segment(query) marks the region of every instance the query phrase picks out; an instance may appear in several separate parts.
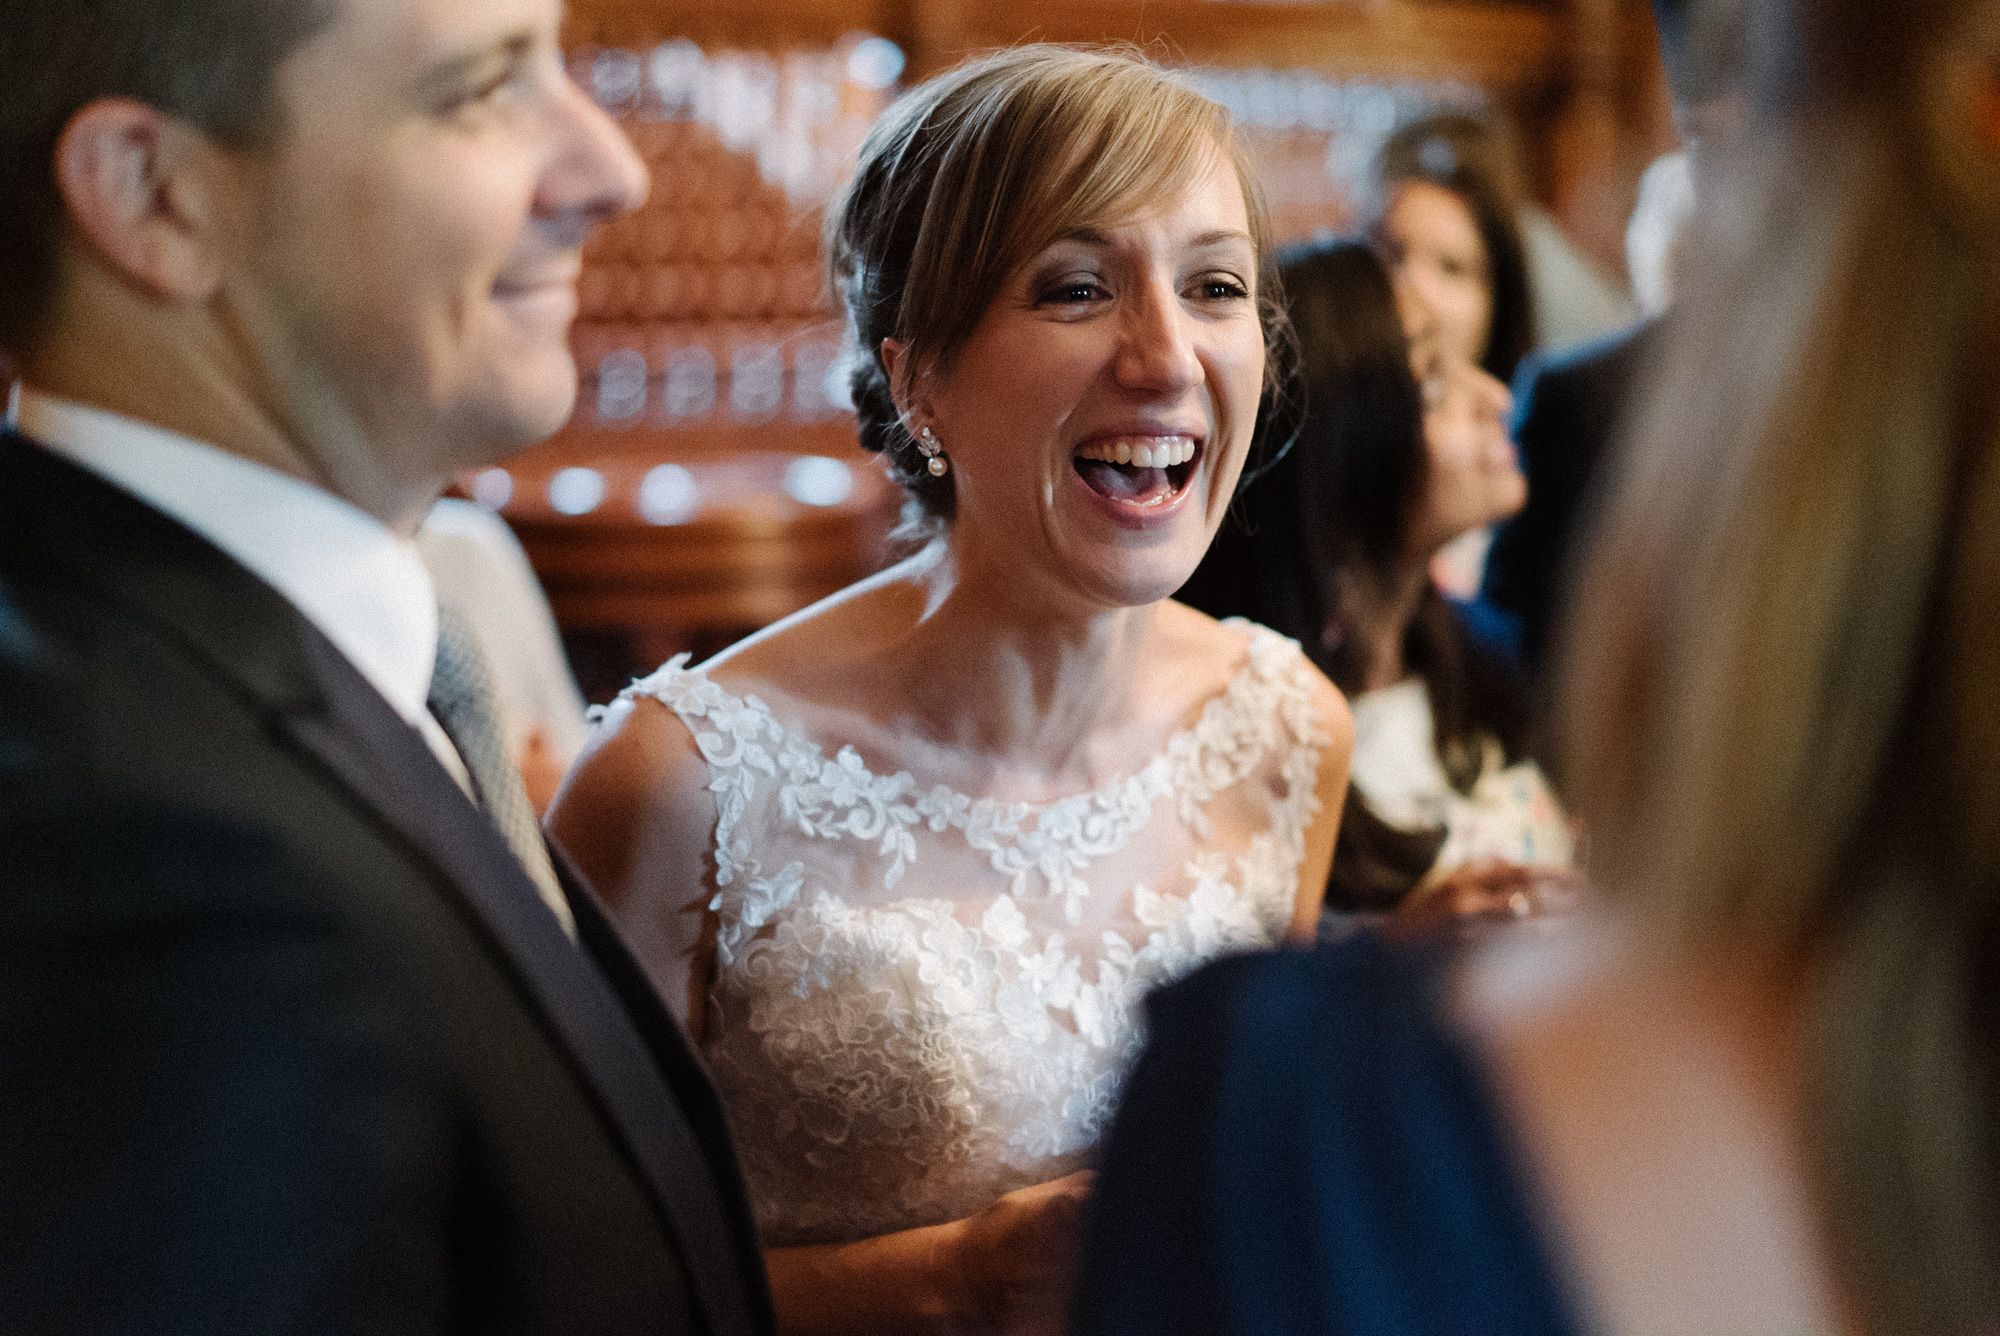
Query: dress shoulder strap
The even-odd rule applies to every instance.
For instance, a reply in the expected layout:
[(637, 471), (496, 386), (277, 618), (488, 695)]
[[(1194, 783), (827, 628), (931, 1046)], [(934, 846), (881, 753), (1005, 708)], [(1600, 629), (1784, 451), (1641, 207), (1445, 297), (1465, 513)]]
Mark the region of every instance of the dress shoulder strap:
[(1189, 819), (1216, 794), (1239, 783), (1273, 760), (1284, 783), (1283, 792), (1275, 798), (1277, 823), (1285, 832), (1301, 831), (1317, 805), (1315, 793), (1320, 754), (1331, 738), (1316, 705), (1316, 671), (1298, 643), (1264, 626), (1244, 619), (1230, 619), (1226, 624), (1243, 629), (1248, 635), (1247, 662), (1225, 692), (1210, 702), (1195, 727), (1174, 740), (1174, 765), (1183, 816)]
[(711, 908), (722, 908), (728, 890), (743, 878), (757, 876), (757, 861), (741, 825), (761, 787), (779, 782), (781, 775), (810, 762), (799, 754), (806, 745), (784, 728), (763, 700), (753, 694), (739, 697), (716, 684), (704, 670), (689, 667), (688, 653), (670, 659), (653, 673), (630, 684), (619, 695), (621, 702), (650, 697), (667, 706), (688, 730), (707, 766), (718, 812), (714, 837), (717, 901)]

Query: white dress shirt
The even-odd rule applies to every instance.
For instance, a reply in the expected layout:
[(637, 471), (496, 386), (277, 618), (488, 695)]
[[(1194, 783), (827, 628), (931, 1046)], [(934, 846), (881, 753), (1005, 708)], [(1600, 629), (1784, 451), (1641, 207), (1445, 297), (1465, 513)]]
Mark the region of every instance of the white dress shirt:
[[(464, 793), (474, 794), (467, 767), (427, 704), (437, 652), (438, 610), (433, 581), (413, 539), (399, 537), (374, 517), (320, 487), (154, 425), (22, 387), (16, 403), (17, 426), (37, 443), (118, 487), (207, 539), (277, 591), (320, 631), (426, 744)], [(560, 923), (574, 936), (570, 909), (558, 887), (530, 876)]]
[(441, 599), (460, 613), (483, 655), (491, 677), (499, 721), (509, 753), (521, 757), (536, 734), (557, 766), (566, 769), (581, 751), (586, 739), (585, 703), (568, 666), (552, 611), (527, 555), (506, 521), (488, 507), (447, 497), (435, 504), (413, 537)]
[(432, 581), (415, 545), (358, 508), (322, 488), (150, 424), (22, 388), (17, 419), (22, 432), (43, 446), (138, 498), (204, 537), (276, 590), (327, 638), (406, 722), (419, 731), (453, 776), (465, 784), (463, 764), (426, 705), (437, 644), (437, 605)]

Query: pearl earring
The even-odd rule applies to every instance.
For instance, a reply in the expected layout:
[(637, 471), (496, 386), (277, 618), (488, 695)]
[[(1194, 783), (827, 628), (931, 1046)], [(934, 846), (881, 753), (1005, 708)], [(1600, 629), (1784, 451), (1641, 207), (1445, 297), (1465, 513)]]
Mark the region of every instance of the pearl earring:
[(926, 425), (919, 431), (918, 448), (925, 459), (928, 473), (933, 477), (944, 477), (948, 470), (949, 463), (931, 427)]

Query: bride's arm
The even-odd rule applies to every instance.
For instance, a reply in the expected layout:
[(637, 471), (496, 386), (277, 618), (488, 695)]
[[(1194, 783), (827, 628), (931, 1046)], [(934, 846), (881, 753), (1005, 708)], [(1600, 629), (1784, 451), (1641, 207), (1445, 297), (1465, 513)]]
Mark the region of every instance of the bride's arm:
[(848, 1243), (771, 1249), (765, 1254), (780, 1332), (785, 1336), (964, 1336), (1008, 1329), (1057, 1329), (1064, 1316), (1092, 1173), (1086, 1171), (1008, 1194), (969, 1218)]
[(708, 788), (708, 769), (688, 730), (667, 706), (652, 698), (616, 702), (559, 788), (547, 815), (548, 831), (601, 895), (675, 1015), (697, 1041), (714, 962), (714, 935), (708, 883), (717, 806)]
[(1325, 677), (1314, 670), (1316, 710), (1328, 741), (1320, 753), (1316, 792), (1318, 808), (1306, 830), (1298, 896), (1287, 937), (1295, 942), (1310, 943), (1314, 940), (1331, 867), (1348, 783), (1354, 735), (1351, 711), (1339, 690)]

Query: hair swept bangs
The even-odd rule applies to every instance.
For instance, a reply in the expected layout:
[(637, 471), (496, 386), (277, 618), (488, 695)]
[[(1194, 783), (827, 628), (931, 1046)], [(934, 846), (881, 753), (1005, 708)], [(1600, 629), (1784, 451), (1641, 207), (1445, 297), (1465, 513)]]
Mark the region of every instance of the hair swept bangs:
[(895, 324), (922, 356), (947, 364), (1007, 280), (1045, 246), (1077, 231), (1114, 225), (1183, 191), (1219, 156), (1239, 169), (1260, 250), (1264, 239), (1263, 209), (1238, 161), (1230, 114), (1169, 72), (1127, 50), (1088, 50), (1042, 45), (1010, 49), (975, 61), (939, 80), (924, 119), (948, 132), (939, 137), (924, 207)]

